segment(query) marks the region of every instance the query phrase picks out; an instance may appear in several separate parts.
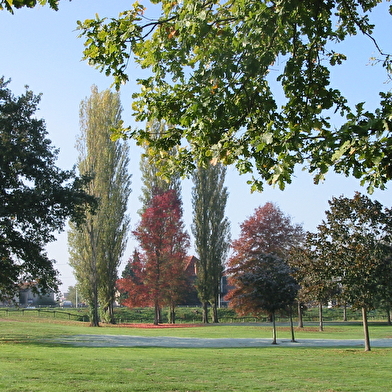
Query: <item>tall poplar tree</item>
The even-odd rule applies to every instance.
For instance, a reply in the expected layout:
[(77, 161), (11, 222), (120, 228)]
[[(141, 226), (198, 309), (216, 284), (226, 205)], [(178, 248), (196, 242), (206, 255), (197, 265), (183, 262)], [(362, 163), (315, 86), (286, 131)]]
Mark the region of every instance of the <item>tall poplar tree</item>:
[(225, 214), (225, 209), (228, 196), (227, 187), (224, 186), (226, 168), (220, 164), (214, 165), (210, 164), (207, 168), (200, 167), (194, 172), (193, 179), (194, 186), (192, 190), (193, 219), (192, 230), (195, 240), (195, 248), (199, 257), (197, 264), (197, 276), (196, 285), (199, 297), (203, 307), (203, 322), (207, 324), (208, 320), (207, 308), (209, 303), (213, 308), (212, 317), (213, 322), (218, 322), (217, 310), (221, 279), (224, 268), (224, 262), (228, 252), (230, 237), (230, 224)]
[[(175, 174), (174, 174), (169, 178), (161, 176), (159, 167), (162, 163), (161, 160), (156, 157), (147, 157), (148, 146), (144, 145), (145, 153), (141, 155), (140, 165), (141, 177), (143, 185), (141, 189), (142, 195), (138, 198), (142, 203), (142, 207), (140, 211), (140, 216), (150, 206), (152, 198), (157, 195), (162, 194), (167, 191), (172, 189), (176, 191), (178, 197), (180, 197), (181, 191), (180, 176)], [(146, 131), (150, 134), (152, 138), (157, 138), (162, 136), (166, 130), (166, 123), (155, 120), (151, 120), (146, 127)], [(176, 151), (172, 151), (173, 155)]]
[(128, 199), (130, 192), (130, 177), (128, 173), (129, 157), (129, 148), (127, 144), (121, 141), (111, 142), (111, 129), (120, 123), (122, 110), (119, 95), (108, 90), (99, 93), (97, 87), (93, 85), (91, 97), (82, 101), (80, 109), (81, 136), (77, 144), (79, 155), (78, 168), (81, 174), (88, 174), (92, 176), (92, 180), (89, 184), (88, 193), (98, 198), (99, 206), (95, 215), (89, 214), (84, 225), (78, 231), (74, 226), (69, 233), (70, 261), (83, 294), (89, 304), (91, 311), (91, 325), (99, 325), (99, 315), (98, 308), (101, 306), (103, 320), (109, 322), (114, 322), (113, 313), (113, 304), (116, 290), (115, 285), (117, 278), (119, 264), (126, 245), (126, 236), (129, 224), (129, 219), (126, 213)]

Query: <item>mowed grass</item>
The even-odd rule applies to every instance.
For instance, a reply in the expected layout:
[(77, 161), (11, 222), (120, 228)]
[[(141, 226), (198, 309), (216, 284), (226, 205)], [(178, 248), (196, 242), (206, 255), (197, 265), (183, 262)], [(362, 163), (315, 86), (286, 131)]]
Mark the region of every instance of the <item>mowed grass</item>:
[[(157, 329), (112, 327), (90, 328), (81, 323), (30, 319), (20, 320), (0, 319), (0, 391), (19, 391), (61, 392), (138, 391), (293, 391), (390, 391), (390, 370), (392, 366), (392, 349), (374, 347), (371, 352), (364, 352), (362, 348), (291, 348), (283, 347), (204, 349), (164, 348), (95, 348), (66, 346), (49, 344), (47, 339), (76, 334), (115, 334), (139, 336), (217, 337), (271, 337), (271, 328), (262, 326), (217, 326)], [(324, 332), (318, 332), (316, 326), (306, 326), (303, 331), (297, 331), (297, 338), (362, 338), (362, 328), (359, 324), (343, 325), (327, 325)], [(384, 324), (371, 324), (370, 331), (372, 339), (392, 337), (392, 328)], [(278, 338), (290, 338), (290, 333), (287, 327), (279, 327)]]

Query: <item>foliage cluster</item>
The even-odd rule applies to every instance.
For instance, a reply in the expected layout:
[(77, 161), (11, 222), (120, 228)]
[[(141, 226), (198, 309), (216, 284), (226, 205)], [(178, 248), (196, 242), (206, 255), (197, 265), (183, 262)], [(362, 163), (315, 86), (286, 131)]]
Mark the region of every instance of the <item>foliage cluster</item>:
[(91, 176), (91, 180), (86, 188), (86, 192), (98, 200), (98, 207), (94, 214), (87, 214), (85, 222), (79, 227), (71, 224), (71, 229), (68, 233), (68, 239), (70, 254), (70, 264), (74, 269), (80, 293), (88, 303), (92, 313), (91, 322), (96, 326), (99, 322), (99, 306), (102, 318), (106, 321), (113, 321), (113, 306), (116, 295), (116, 283), (120, 261), (126, 246), (129, 223), (129, 218), (127, 214), (127, 205), (130, 192), (131, 177), (128, 172), (129, 160), (129, 147), (126, 142), (119, 140), (114, 143), (111, 139), (111, 128), (117, 126), (121, 121), (121, 106), (119, 94), (106, 90), (99, 92), (97, 87), (93, 85), (90, 97), (81, 102), (80, 109), (80, 117), (81, 131), (77, 146), (79, 154), (78, 168), (80, 173)]
[(312, 300), (320, 303), (320, 311), (322, 304), (333, 300), (342, 305), (349, 304), (357, 309), (362, 309), (366, 348), (370, 350), (370, 345), (367, 327), (367, 310), (383, 306), (389, 314), (391, 306), (390, 301), (392, 274), (392, 230), (392, 210), (385, 208), (377, 201), (372, 201), (369, 197), (356, 193), (352, 199), (342, 196), (338, 198), (334, 198), (329, 202), (330, 210), (326, 212), (326, 219), (319, 225), (316, 233), (308, 233), (306, 240), (302, 245), (292, 249), (289, 261), (301, 286), (300, 300)]
[[(385, 14), (392, 12), (382, 0), (281, 1), (277, 2), (245, 0), (213, 1), (187, 0), (183, 1), (161, 0), (148, 8), (138, 2), (114, 19), (96, 17), (77, 24), (85, 41), (84, 59), (107, 75), (112, 75), (117, 86), (128, 81), (127, 66), (132, 57), (143, 68), (148, 70), (147, 75), (138, 81), (140, 88), (134, 95), (133, 109), (136, 120), (163, 120), (169, 125), (166, 133), (158, 138), (143, 129), (129, 129), (124, 132), (141, 144), (148, 143), (150, 155), (161, 161), (166, 172), (177, 171), (190, 174), (198, 163), (206, 165), (211, 161), (235, 165), (240, 173), (254, 173), (254, 178), (250, 182), (253, 190), (262, 189), (263, 183), (276, 184), (281, 188), (291, 182), (295, 167), (300, 164), (313, 174), (315, 182), (319, 182), (329, 170), (356, 177), (372, 191), (374, 187), (384, 188), (386, 182), (392, 178), (391, 161), (391, 120), (392, 96), (390, 92), (380, 90), (380, 103), (374, 111), (366, 110), (363, 96), (351, 106), (343, 94), (344, 86), (334, 86), (331, 81), (332, 71), (348, 59), (338, 44), (357, 34), (374, 45), (374, 64), (383, 67), (386, 80), (391, 74), (391, 55), (381, 49), (374, 34), (375, 27), (371, 20), (371, 12), (382, 5)], [(177, 146), (176, 156), (169, 156), (166, 152)], [(337, 116), (342, 125), (333, 124)]]
[(54, 268), (53, 261), (48, 258), (45, 248), (46, 244), (55, 240), (54, 232), (60, 232), (69, 218), (78, 226), (84, 221), (86, 211), (93, 211), (97, 200), (85, 192), (85, 187), (89, 180), (87, 176), (77, 177), (74, 171), (64, 171), (56, 166), (58, 152), (47, 138), (47, 133), (44, 121), (35, 117), (40, 98), (27, 89), (25, 93), (19, 97), (15, 97), (8, 88), (8, 82), (0, 77), (0, 260), (0, 299), (12, 298), (19, 288), (20, 283), (32, 285), (33, 290), (37, 290), (37, 281), (41, 292), (57, 291), (57, 272)]
[(189, 237), (184, 228), (181, 203), (179, 196), (175, 190), (169, 190), (152, 197), (151, 202), (147, 209), (143, 212), (141, 221), (133, 234), (140, 244), (142, 250), (140, 254), (135, 251), (131, 267), (130, 275), (119, 280), (117, 284), (120, 291), (126, 293), (127, 297), (122, 302), (128, 306), (142, 306), (148, 304), (154, 306), (155, 311), (154, 324), (161, 322), (160, 308), (165, 305), (172, 309), (172, 317), (174, 317), (174, 309), (188, 285), (186, 272), (187, 248), (189, 244)]
[(12, 13), (14, 13), (14, 9), (19, 9), (24, 7), (33, 8), (38, 5), (45, 6), (43, 5), (49, 4), (50, 8), (57, 11), (58, 10), (58, 6), (59, 0), (0, 0), (0, 11), (4, 9)]

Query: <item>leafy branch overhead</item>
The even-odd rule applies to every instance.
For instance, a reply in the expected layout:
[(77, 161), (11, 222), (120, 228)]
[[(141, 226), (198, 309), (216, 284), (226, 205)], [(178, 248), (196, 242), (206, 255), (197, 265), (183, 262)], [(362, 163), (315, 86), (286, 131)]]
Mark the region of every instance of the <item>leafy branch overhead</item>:
[[(164, 135), (156, 138), (144, 129), (124, 129), (125, 133), (142, 144), (149, 143), (149, 154), (162, 162), (166, 171), (180, 170), (182, 174), (191, 174), (196, 162), (206, 165), (209, 161), (235, 165), (240, 173), (252, 173), (256, 176), (250, 182), (253, 190), (262, 190), (263, 182), (283, 188), (291, 179), (296, 165), (303, 165), (313, 175), (316, 183), (331, 169), (337, 172), (355, 176), (372, 191), (374, 187), (384, 188), (387, 181), (392, 177), (390, 132), (392, 115), (392, 95), (382, 90), (379, 108), (369, 113), (361, 103), (350, 107), (340, 88), (332, 87), (330, 80), (331, 70), (346, 61), (346, 54), (338, 52), (336, 44), (358, 34), (371, 41), (377, 54), (375, 61), (384, 68), (388, 79), (391, 73), (391, 56), (382, 50), (373, 35), (374, 27), (368, 16), (372, 10), (383, 5), (383, 0), (332, 0), (326, 1), (294, 0), (269, 1), (233, 0), (226, 1), (210, 0), (154, 1), (149, 9), (136, 2), (132, 10), (123, 12), (116, 19), (96, 18), (77, 23), (81, 35), (85, 40), (84, 58), (107, 75), (113, 75), (116, 87), (128, 81), (127, 66), (134, 59), (149, 75), (138, 80), (140, 88), (134, 95), (133, 111), (137, 121), (163, 120), (170, 125)], [(343, 125), (335, 130), (329, 115), (334, 112), (342, 117)], [(168, 157), (168, 152), (177, 145), (177, 155)]]
[(24, 7), (33, 8), (39, 5), (42, 6), (49, 4), (50, 8), (57, 11), (58, 10), (58, 6), (59, 0), (0, 0), (0, 11), (5, 9), (6, 10), (12, 13), (14, 13), (14, 9), (19, 9)]

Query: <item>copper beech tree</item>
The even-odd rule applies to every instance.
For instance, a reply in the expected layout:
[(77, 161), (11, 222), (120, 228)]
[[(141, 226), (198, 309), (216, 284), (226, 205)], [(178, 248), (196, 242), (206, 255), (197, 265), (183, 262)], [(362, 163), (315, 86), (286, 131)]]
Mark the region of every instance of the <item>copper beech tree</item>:
[(128, 292), (128, 298), (123, 302), (128, 306), (139, 306), (149, 304), (154, 307), (154, 324), (158, 325), (161, 320), (160, 311), (163, 306), (170, 306), (170, 321), (174, 323), (174, 309), (179, 302), (187, 287), (186, 270), (186, 263), (187, 249), (189, 245), (189, 236), (184, 229), (181, 202), (175, 190), (170, 190), (164, 193), (156, 195), (152, 198), (150, 205), (142, 215), (141, 222), (133, 233), (140, 245), (141, 250), (139, 254), (133, 258), (129, 276), (119, 280), (118, 285), (121, 292)]
[(270, 316), (273, 322), (273, 343), (276, 343), (275, 312), (285, 308), (293, 303), (296, 297), (298, 287), (295, 280), (291, 275), (291, 271), (285, 260), (291, 247), (300, 243), (303, 238), (303, 231), (300, 225), (292, 223), (290, 217), (285, 215), (274, 203), (267, 203), (262, 207), (257, 208), (254, 214), (242, 223), (240, 238), (232, 242), (233, 254), (229, 260), (227, 273), (229, 277), (229, 283), (235, 287), (226, 298), (231, 301), (230, 305), (240, 314), (251, 314), (258, 315), (263, 312)]

